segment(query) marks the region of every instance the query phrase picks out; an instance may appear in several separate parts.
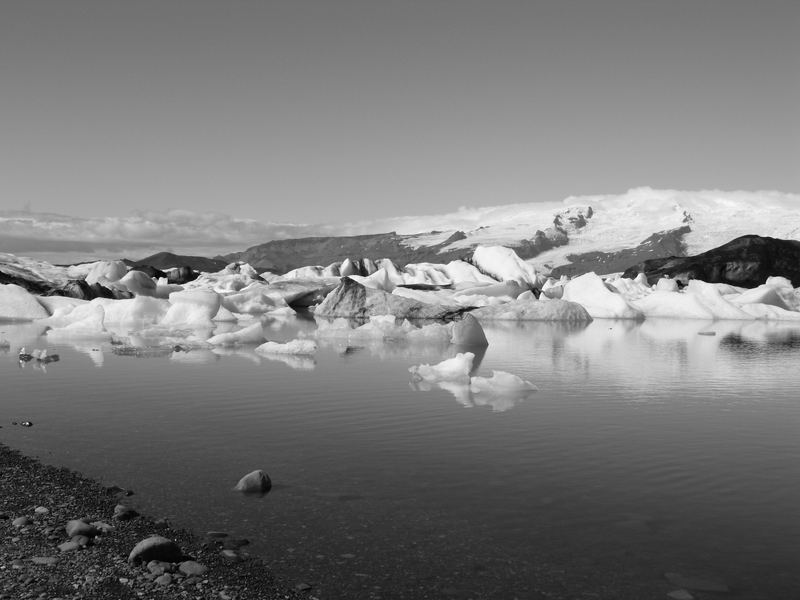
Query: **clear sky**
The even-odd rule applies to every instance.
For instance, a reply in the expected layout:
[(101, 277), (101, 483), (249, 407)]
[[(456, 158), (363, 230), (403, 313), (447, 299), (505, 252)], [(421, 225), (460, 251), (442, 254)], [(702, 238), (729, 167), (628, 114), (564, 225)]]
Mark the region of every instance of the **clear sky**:
[(4, 0), (0, 5), (0, 209), (30, 209), (79, 216), (123, 216), (134, 210), (188, 209), (275, 222), (321, 223), (451, 211), (459, 207), (561, 199), (573, 194), (614, 193), (639, 185), (683, 189), (800, 190), (800, 2), (717, 0), (552, 1), (388, 0)]

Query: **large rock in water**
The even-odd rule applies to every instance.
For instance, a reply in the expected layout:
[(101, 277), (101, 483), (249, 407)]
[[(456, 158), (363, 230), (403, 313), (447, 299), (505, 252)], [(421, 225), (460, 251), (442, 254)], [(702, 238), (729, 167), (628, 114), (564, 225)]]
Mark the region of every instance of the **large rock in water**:
[(368, 288), (348, 277), (343, 277), (338, 287), (328, 294), (325, 299), (315, 310), (315, 315), (326, 317), (367, 318), (378, 315), (393, 315), (398, 318), (450, 320), (470, 309), (464, 307), (428, 304), (375, 289)]
[(690, 280), (697, 279), (710, 283), (722, 283), (751, 288), (760, 285), (770, 276), (781, 276), (791, 280), (793, 286), (800, 286), (800, 241), (778, 239), (753, 235), (747, 235), (735, 239), (724, 245), (691, 257), (674, 257), (648, 260), (629, 268), (623, 273), (623, 277), (633, 279), (640, 273), (644, 273), (650, 285), (654, 284), (662, 277), (667, 276), (680, 282), (685, 285)]

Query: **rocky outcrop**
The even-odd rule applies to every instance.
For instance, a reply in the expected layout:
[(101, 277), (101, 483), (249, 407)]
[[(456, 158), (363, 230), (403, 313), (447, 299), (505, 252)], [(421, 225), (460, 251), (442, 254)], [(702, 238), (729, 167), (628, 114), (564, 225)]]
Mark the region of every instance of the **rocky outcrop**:
[[(455, 260), (468, 261), (478, 243), (452, 245), (469, 239), (463, 231), (456, 231), (443, 241), (435, 244), (420, 243), (418, 238), (442, 232), (432, 231), (427, 234), (411, 235), (401, 235), (394, 232), (352, 236), (315, 237), (274, 240), (250, 248), (243, 252), (230, 254), (223, 258), (228, 261), (245, 261), (262, 271), (267, 270), (279, 273), (285, 273), (309, 265), (331, 265), (338, 263), (347, 268), (339, 274), (368, 276), (373, 272), (374, 260), (389, 259), (401, 267), (411, 263), (445, 263)], [(593, 214), (592, 207), (586, 206), (568, 208), (556, 214), (551, 225), (542, 230), (531, 227), (531, 236), (506, 245), (524, 259), (532, 258), (549, 249), (567, 244), (569, 240), (569, 233), (584, 227)]]
[(800, 286), (800, 241), (778, 239), (753, 235), (747, 235), (735, 239), (724, 245), (691, 257), (673, 257), (648, 260), (629, 268), (623, 273), (623, 277), (632, 278), (643, 272), (649, 284), (653, 284), (663, 277), (669, 277), (685, 285), (689, 280), (696, 279), (711, 283), (723, 283), (750, 288), (760, 285), (770, 276), (782, 276), (790, 280), (793, 286)]
[(471, 309), (462, 307), (428, 304), (375, 289), (368, 288), (348, 277), (343, 277), (338, 285), (315, 310), (315, 315), (325, 317), (341, 317), (363, 319), (378, 315), (393, 315), (398, 318), (450, 320)]

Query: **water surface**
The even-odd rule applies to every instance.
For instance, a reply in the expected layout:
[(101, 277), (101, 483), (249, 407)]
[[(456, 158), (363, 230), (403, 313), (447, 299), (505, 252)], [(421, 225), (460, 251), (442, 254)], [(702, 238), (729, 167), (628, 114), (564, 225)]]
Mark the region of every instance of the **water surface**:
[[(115, 355), (109, 343), (48, 344), (37, 324), (0, 324), (0, 340), (9, 340), (12, 348), (0, 351), (0, 441), (49, 461), (137, 491), (132, 500), (149, 513), (198, 530), (223, 530), (251, 539), (250, 551), (260, 554), (287, 583), (311, 583), (316, 598), (658, 598), (676, 588), (664, 579), (665, 571), (719, 577), (731, 587), (730, 598), (791, 598), (800, 590), (800, 377), (800, 329), (785, 325), (692, 321), (595, 322), (584, 328), (542, 323), (486, 325), (490, 347), (478, 358), (476, 374), (489, 377), (496, 368), (534, 382), (539, 390), (531, 395), (473, 395), (465, 386), (414, 386), (407, 368), (454, 356), (455, 347), (396, 343), (322, 344), (316, 356), (269, 360), (248, 349), (178, 352), (145, 358)], [(241, 476), (258, 467), (269, 473), (275, 488), (264, 498), (246, 497), (230, 491)], [(313, 321), (265, 321), (269, 338), (280, 341), (314, 330)], [(14, 352), (19, 345), (58, 352), (62, 360), (42, 368), (32, 362), (20, 369)], [(29, 419), (31, 429), (10, 424)]]

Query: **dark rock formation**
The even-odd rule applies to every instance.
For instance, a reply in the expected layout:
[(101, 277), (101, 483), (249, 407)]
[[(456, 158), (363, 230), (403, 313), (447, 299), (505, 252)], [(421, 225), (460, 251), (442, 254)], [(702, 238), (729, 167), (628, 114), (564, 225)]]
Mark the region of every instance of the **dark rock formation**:
[(155, 279), (162, 278), (167, 276), (165, 272), (157, 268), (150, 265), (136, 265), (130, 269), (140, 271), (144, 273), (150, 277)]
[(328, 294), (325, 299), (315, 310), (315, 315), (323, 317), (343, 317), (359, 319), (365, 319), (375, 315), (393, 315), (398, 318), (450, 320), (471, 309), (462, 307), (428, 304), (375, 289), (367, 288), (349, 277), (343, 277), (338, 287)]
[(195, 271), (189, 265), (184, 265), (169, 270), (166, 274), (168, 283), (181, 285), (194, 280), (199, 276), (199, 272)]
[(753, 235), (747, 235), (735, 239), (725, 245), (691, 257), (672, 257), (647, 260), (626, 270), (622, 276), (632, 278), (643, 272), (650, 283), (654, 283), (662, 277), (667, 276), (685, 284), (693, 278), (713, 283), (722, 283), (751, 288), (763, 284), (768, 276), (782, 276), (791, 280), (794, 286), (800, 286), (800, 241), (778, 239)]
[(591, 252), (567, 255), (569, 264), (556, 267), (550, 274), (554, 277), (565, 275), (572, 277), (592, 271), (600, 275), (619, 272), (645, 260), (669, 257), (684, 256), (686, 247), (683, 236), (692, 230), (687, 224), (679, 228), (658, 232), (653, 234), (633, 248), (629, 248), (614, 252)]
[(205, 272), (216, 272), (221, 270), (231, 261), (227, 261), (197, 256), (178, 255), (168, 252), (160, 252), (136, 261), (125, 260), (124, 262), (132, 267), (146, 266), (153, 267), (163, 272), (169, 269), (186, 266), (194, 270)]
[[(369, 275), (371, 261), (385, 258), (390, 259), (401, 268), (407, 264), (424, 262), (445, 263), (455, 260), (469, 261), (475, 246), (447, 248), (452, 244), (469, 238), (463, 231), (456, 231), (441, 243), (430, 245), (421, 245), (415, 242), (417, 238), (441, 232), (433, 231), (428, 234), (412, 235), (400, 235), (395, 232), (353, 236), (319, 237), (274, 240), (250, 248), (243, 252), (230, 254), (222, 258), (228, 262), (245, 261), (260, 271), (268, 270), (278, 273), (284, 273), (299, 267), (311, 265), (329, 265), (349, 259), (355, 269), (352, 274)], [(593, 211), (589, 206), (569, 208), (555, 215), (552, 225), (544, 230), (533, 230), (531, 237), (508, 245), (523, 259), (531, 258), (549, 249), (567, 244), (569, 240), (569, 233), (585, 226)]]

